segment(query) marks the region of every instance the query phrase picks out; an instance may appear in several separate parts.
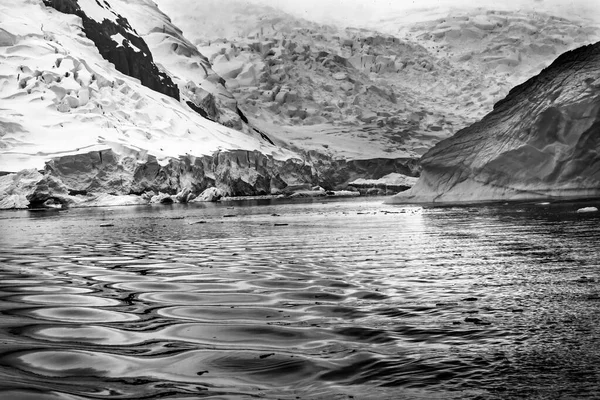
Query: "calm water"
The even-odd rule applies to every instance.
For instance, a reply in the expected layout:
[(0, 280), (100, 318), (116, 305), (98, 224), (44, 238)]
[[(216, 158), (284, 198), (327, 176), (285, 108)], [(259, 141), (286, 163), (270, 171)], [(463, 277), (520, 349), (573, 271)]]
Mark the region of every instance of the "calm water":
[(600, 398), (600, 214), (576, 214), (586, 204), (490, 206), (428, 209), (383, 205), (380, 199), (297, 203), (235, 203), (84, 209), (55, 212), (0, 212), (0, 399), (250, 399), (431, 399)]

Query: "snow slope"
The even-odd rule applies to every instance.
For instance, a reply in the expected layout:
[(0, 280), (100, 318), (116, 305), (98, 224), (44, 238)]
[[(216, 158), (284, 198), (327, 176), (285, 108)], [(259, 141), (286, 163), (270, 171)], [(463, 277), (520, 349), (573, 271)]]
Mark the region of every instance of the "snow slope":
[(112, 0), (111, 5), (119, 14), (127, 16), (131, 20), (135, 21), (136, 31), (144, 40), (152, 52), (154, 59), (163, 70), (167, 71), (171, 77), (177, 84), (184, 100), (193, 102), (197, 106), (203, 108), (209, 118), (222, 124), (240, 130), (246, 129), (237, 111), (237, 102), (233, 95), (225, 88), (223, 79), (215, 73), (208, 59), (185, 37), (180, 29), (157, 7), (156, 3), (150, 0)]
[[(43, 168), (45, 162), (54, 157), (85, 153), (95, 150), (110, 148), (118, 152), (136, 151), (154, 156), (163, 164), (173, 157), (184, 155), (208, 155), (220, 149), (235, 149), (256, 150), (282, 158), (291, 157), (291, 153), (277, 148), (259, 139), (259, 135), (240, 132), (210, 121), (191, 111), (188, 107), (174, 99), (142, 86), (138, 80), (117, 71), (114, 65), (103, 59), (94, 45), (82, 32), (81, 18), (72, 15), (60, 13), (38, 1), (17, 0), (0, 4), (0, 171), (16, 171), (27, 168)], [(147, 22), (158, 10), (150, 5), (142, 12), (129, 12), (138, 9), (123, 2), (110, 2), (129, 19), (132, 28), (149, 26)], [(114, 18), (114, 14), (92, 1), (79, 1), (80, 6), (93, 18)], [(159, 14), (155, 19), (165, 18)]]

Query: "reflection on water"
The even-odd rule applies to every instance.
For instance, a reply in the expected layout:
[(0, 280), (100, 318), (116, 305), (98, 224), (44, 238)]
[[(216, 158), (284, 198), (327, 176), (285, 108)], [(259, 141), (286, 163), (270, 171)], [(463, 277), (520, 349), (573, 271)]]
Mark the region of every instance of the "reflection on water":
[(0, 214), (0, 393), (1, 399), (196, 399), (279, 398), (283, 399), (408, 398), (594, 398), (600, 391), (600, 240), (599, 215), (575, 213), (579, 205), (512, 205), (427, 209), (393, 206), (357, 199), (350, 201), (267, 204), (236, 203), (88, 209), (53, 212), (7, 212)]

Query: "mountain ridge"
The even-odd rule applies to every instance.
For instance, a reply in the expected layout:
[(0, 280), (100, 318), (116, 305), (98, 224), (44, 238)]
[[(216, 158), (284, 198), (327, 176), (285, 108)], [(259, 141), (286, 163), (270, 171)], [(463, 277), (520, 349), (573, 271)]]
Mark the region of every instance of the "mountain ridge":
[[(262, 121), (303, 131), (310, 141), (327, 143), (330, 147), (323, 151), (335, 157), (327, 136), (318, 132), (335, 132), (341, 138), (365, 143), (365, 149), (374, 141), (392, 157), (411, 156), (417, 158), (436, 143), (482, 117), (517, 84), (531, 76), (528, 71), (539, 72), (540, 63), (549, 63), (557, 55), (598, 35), (598, 28), (582, 26), (580, 22), (541, 13), (484, 10), (454, 11), (445, 17), (392, 29), (383, 24), (381, 33), (372, 27), (356, 28), (320, 24), (292, 16), (275, 9), (232, 0), (221, 3), (215, 1), (183, 2), (191, 12), (182, 13), (168, 1), (159, 2), (221, 73), (247, 116), (258, 125)], [(477, 38), (467, 45), (462, 32), (469, 32)], [(220, 21), (226, 21), (227, 31), (218, 31)], [(271, 132), (267, 123), (261, 127), (275, 137), (278, 131)], [(303, 142), (291, 139), (295, 148), (302, 148)], [(431, 37), (438, 29), (445, 33)], [(288, 137), (279, 134), (280, 143)]]
[(537, 76), (514, 88), (505, 99), (496, 104), (494, 110), (478, 122), (460, 131), (456, 135), (437, 144), (421, 158), (422, 174), (416, 185), (408, 191), (395, 196), (391, 201), (396, 203), (415, 202), (460, 202), (531, 199), (536, 200), (600, 196), (600, 141), (598, 135), (600, 127), (600, 41), (568, 52), (560, 56)]

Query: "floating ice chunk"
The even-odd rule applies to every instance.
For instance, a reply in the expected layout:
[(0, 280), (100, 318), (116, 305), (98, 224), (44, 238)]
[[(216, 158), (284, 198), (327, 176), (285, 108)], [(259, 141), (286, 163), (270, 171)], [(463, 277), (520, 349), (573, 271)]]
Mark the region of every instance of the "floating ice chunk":
[(594, 207), (585, 207), (577, 210), (577, 213), (584, 213), (597, 212), (598, 210), (598, 208)]

